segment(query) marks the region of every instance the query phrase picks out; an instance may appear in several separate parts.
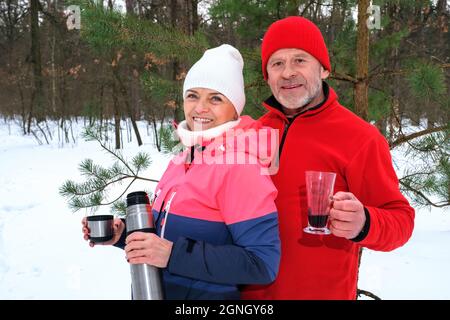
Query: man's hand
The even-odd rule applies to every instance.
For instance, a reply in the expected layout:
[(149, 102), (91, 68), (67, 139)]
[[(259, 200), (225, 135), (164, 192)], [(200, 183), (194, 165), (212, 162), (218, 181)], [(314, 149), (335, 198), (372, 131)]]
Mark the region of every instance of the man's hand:
[(350, 192), (337, 192), (333, 197), (333, 204), (330, 213), (330, 230), (335, 236), (350, 239), (355, 238), (360, 233), (364, 226), (366, 219), (364, 211), (364, 207), (360, 201)]
[(153, 233), (134, 232), (126, 238), (126, 244), (125, 249), (127, 261), (131, 264), (143, 264), (143, 263), (155, 266), (161, 268), (167, 267), (173, 245), (173, 242), (167, 240), (160, 237)]

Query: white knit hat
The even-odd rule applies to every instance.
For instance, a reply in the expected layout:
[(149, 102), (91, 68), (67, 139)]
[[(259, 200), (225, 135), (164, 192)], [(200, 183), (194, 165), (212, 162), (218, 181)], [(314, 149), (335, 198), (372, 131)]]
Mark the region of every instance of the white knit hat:
[(187, 73), (184, 83), (183, 90), (183, 97), (186, 97), (186, 91), (193, 88), (203, 88), (215, 90), (227, 97), (232, 103), (239, 116), (245, 106), (245, 98), (243, 74), (243, 59), (239, 51), (231, 45), (224, 44), (218, 47), (206, 50), (201, 59), (196, 62)]

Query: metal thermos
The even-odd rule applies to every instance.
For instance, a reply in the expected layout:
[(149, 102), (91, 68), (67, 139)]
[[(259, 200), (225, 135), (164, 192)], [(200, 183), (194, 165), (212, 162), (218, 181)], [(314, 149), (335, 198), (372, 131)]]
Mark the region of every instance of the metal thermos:
[[(132, 300), (163, 300), (164, 298), (161, 269), (147, 264), (131, 264)], [(140, 191), (127, 194), (126, 223), (126, 227), (128, 235), (136, 231), (145, 232), (151, 232), (155, 233), (155, 227), (147, 193)]]

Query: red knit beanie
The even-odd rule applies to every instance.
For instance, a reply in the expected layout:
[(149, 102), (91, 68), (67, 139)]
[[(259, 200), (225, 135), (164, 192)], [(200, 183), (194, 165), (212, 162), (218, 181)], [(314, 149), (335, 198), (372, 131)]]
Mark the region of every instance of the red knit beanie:
[(271, 55), (277, 50), (285, 48), (295, 48), (303, 50), (315, 57), (322, 65), (326, 70), (331, 71), (331, 67), (327, 48), (320, 30), (313, 22), (305, 18), (297, 16), (292, 16), (277, 21), (270, 25), (263, 38), (261, 51), (262, 61), (262, 67), (264, 78), (267, 81), (267, 63)]

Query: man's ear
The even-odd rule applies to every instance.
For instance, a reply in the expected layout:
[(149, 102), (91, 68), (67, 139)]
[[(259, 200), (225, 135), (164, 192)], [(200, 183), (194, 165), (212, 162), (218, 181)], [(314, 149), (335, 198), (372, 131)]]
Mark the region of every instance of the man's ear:
[(321, 79), (323, 80), (329, 77), (330, 73), (327, 69), (326, 71), (321, 65)]

